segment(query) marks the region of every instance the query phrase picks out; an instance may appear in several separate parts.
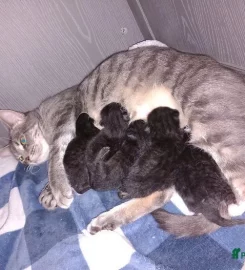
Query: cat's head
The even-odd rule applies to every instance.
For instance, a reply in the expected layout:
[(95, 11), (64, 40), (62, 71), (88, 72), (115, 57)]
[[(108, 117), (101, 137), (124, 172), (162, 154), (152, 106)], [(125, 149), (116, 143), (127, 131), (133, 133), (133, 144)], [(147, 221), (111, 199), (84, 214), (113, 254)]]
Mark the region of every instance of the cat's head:
[(32, 165), (39, 164), (43, 162), (48, 159), (49, 150), (49, 146), (43, 135), (43, 134), (39, 126), (37, 118), (31, 113), (22, 113), (9, 110), (0, 110), (0, 120), (9, 130), (10, 139), (9, 144), (10, 149), (14, 156), (21, 162), (28, 165)]
[(180, 130), (179, 112), (177, 110), (166, 107), (159, 107), (155, 109), (149, 114), (147, 119), (150, 130), (151, 133), (155, 133), (161, 135), (162, 133), (162, 136), (167, 135), (173, 136), (178, 134)]
[(100, 116), (101, 114), (101, 118), (100, 125), (108, 129), (113, 133), (113, 132), (117, 132), (124, 131), (128, 126), (130, 119), (129, 115), (126, 109), (119, 103), (112, 102), (104, 107), (101, 111)]
[(94, 119), (90, 117), (87, 113), (81, 113), (77, 119), (76, 122), (76, 136), (80, 137), (94, 135), (99, 132), (99, 129), (95, 127), (94, 123)]

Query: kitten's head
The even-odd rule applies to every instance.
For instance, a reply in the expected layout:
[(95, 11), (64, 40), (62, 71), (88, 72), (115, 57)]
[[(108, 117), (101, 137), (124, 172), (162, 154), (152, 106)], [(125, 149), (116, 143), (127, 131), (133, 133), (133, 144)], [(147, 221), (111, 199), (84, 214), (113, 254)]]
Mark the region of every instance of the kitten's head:
[(76, 136), (80, 137), (94, 135), (98, 132), (99, 132), (99, 129), (95, 127), (94, 123), (94, 119), (93, 119), (86, 113), (81, 113), (77, 119), (76, 124)]
[(149, 128), (147, 124), (144, 120), (136, 120), (132, 122), (131, 122), (126, 131), (126, 139), (130, 141), (134, 141), (139, 143), (146, 142), (149, 135)]
[(9, 146), (11, 151), (16, 158), (21, 162), (25, 164), (32, 165), (39, 164), (43, 162), (48, 159), (49, 150), (49, 146), (43, 135), (38, 123), (38, 119), (34, 116), (32, 112), (24, 114), (22, 113), (9, 110), (0, 110), (0, 120), (8, 127), (10, 135), (10, 142)]
[(149, 124), (151, 134), (154, 134), (160, 137), (163, 136), (163, 137), (170, 136), (176, 137), (180, 132), (180, 128), (179, 113), (177, 110), (166, 107), (159, 107), (155, 109), (148, 115), (147, 121), (148, 119), (148, 126)]
[(115, 133), (123, 131), (127, 128), (129, 123), (130, 119), (129, 115), (127, 111), (122, 105), (118, 103), (112, 102), (104, 107), (101, 111), (101, 118), (100, 125), (109, 130), (112, 134)]

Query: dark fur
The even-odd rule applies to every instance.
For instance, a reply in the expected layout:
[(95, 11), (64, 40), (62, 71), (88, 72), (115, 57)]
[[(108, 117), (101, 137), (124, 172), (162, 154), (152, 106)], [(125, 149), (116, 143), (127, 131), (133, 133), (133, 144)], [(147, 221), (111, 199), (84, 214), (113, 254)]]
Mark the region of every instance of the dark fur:
[(171, 110), (165, 107), (164, 111), (168, 110), (166, 115), (164, 117), (164, 113), (160, 113), (159, 108), (148, 115), (148, 123), (150, 130), (150, 135), (149, 142), (145, 147), (140, 149), (139, 157), (133, 165), (125, 181), (125, 190), (129, 195), (130, 197), (134, 198), (147, 196), (152, 193), (163, 188), (167, 188), (173, 185), (172, 181), (169, 181), (167, 177), (170, 173), (180, 154), (184, 150), (183, 137), (183, 133), (181, 129), (176, 130), (174, 127), (179, 125), (179, 114), (177, 110)]
[[(179, 126), (179, 118), (178, 111), (167, 108), (159, 107), (151, 112), (148, 117), (148, 124), (150, 128), (150, 143), (148, 148), (144, 149), (144, 152), (133, 166), (126, 180), (127, 183), (126, 190), (132, 197), (143, 197), (157, 190), (168, 188), (174, 186), (176, 190), (182, 198), (190, 210), (197, 214), (201, 213), (207, 220), (220, 226), (231, 226), (239, 224), (244, 224), (245, 220), (234, 220), (226, 219), (228, 216), (228, 205), (236, 202), (235, 195), (215, 162), (209, 154), (195, 147), (185, 143), (186, 137)], [(170, 226), (165, 226), (166, 220), (159, 219), (159, 212), (154, 214), (161, 227), (167, 230)], [(194, 223), (196, 218), (191, 217)]]
[(108, 166), (106, 164), (113, 156), (114, 163), (116, 163), (117, 157), (117, 152), (120, 150), (125, 137), (125, 132), (128, 127), (129, 120), (129, 116), (126, 110), (118, 103), (110, 103), (102, 109), (101, 114), (101, 120), (100, 124), (104, 127), (96, 137), (92, 139), (87, 148), (86, 155), (86, 160), (87, 164), (90, 174), (90, 183), (92, 188), (98, 190), (103, 190), (116, 189), (120, 187), (121, 183), (120, 181), (123, 174), (123, 169), (112, 165)]
[[(127, 174), (136, 157), (140, 147), (145, 145), (147, 133), (146, 129), (147, 125), (143, 120), (139, 120), (135, 121), (128, 126), (129, 118), (126, 110), (119, 103), (111, 103), (102, 109), (101, 114), (101, 125), (105, 127), (100, 131), (94, 126), (94, 121), (86, 114), (81, 114), (76, 123), (76, 136), (69, 144), (66, 151), (64, 159), (65, 169), (71, 185), (77, 193), (82, 193), (86, 191), (90, 188), (97, 190), (102, 190), (117, 189), (121, 187), (122, 181)], [(123, 198), (123, 192), (119, 193)]]
[(86, 149), (89, 141), (99, 133), (99, 129), (94, 126), (94, 120), (88, 116), (89, 115), (85, 113), (81, 113), (76, 122), (76, 137), (69, 143), (65, 153), (64, 160), (63, 160), (66, 173), (68, 177), (70, 183), (72, 187), (75, 191), (79, 193), (83, 193), (89, 189), (90, 189), (90, 179), (88, 170), (86, 165), (85, 156)]
[[(115, 183), (115, 188), (119, 188), (119, 197), (123, 199), (124, 198), (128, 197), (125, 187), (128, 184), (125, 182), (125, 178), (129, 172), (136, 159), (137, 159), (141, 149), (143, 149), (147, 143), (148, 139), (148, 135), (147, 126), (146, 122), (142, 120), (136, 120), (130, 124), (125, 133), (124, 139), (119, 150), (109, 159), (105, 161), (101, 159), (97, 161), (95, 169), (96, 173), (95, 179), (100, 179), (101, 184), (102, 182), (107, 188), (109, 183)], [(98, 184), (95, 184), (96, 188), (98, 188)]]

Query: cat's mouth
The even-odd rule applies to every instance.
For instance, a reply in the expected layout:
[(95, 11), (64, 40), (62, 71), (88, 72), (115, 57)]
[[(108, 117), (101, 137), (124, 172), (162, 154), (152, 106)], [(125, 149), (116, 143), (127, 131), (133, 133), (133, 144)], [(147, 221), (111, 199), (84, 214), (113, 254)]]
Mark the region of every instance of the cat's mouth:
[(31, 149), (29, 156), (25, 159), (23, 163), (27, 165), (33, 166), (42, 163), (48, 159), (48, 155), (49, 149), (47, 147), (40, 145), (35, 144)]
[(49, 152), (49, 147), (48, 143), (44, 140), (43, 140), (39, 143), (41, 144), (34, 144), (29, 147), (29, 149), (25, 148), (21, 150), (23, 151), (18, 151), (21, 149), (16, 149), (16, 146), (12, 147), (12, 151), (17, 160), (26, 165), (28, 165), (32, 166), (40, 164), (48, 160)]

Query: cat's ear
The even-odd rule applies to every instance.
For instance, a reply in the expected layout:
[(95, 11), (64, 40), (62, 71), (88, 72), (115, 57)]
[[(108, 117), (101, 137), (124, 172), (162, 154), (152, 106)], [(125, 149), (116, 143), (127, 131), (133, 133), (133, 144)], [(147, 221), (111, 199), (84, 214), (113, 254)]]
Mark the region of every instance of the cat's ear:
[(7, 156), (11, 156), (12, 154), (8, 145), (2, 148), (0, 148), (0, 158), (7, 157)]
[(0, 121), (4, 124), (10, 129), (15, 125), (18, 123), (21, 123), (25, 121), (25, 115), (22, 113), (10, 110), (0, 110)]

